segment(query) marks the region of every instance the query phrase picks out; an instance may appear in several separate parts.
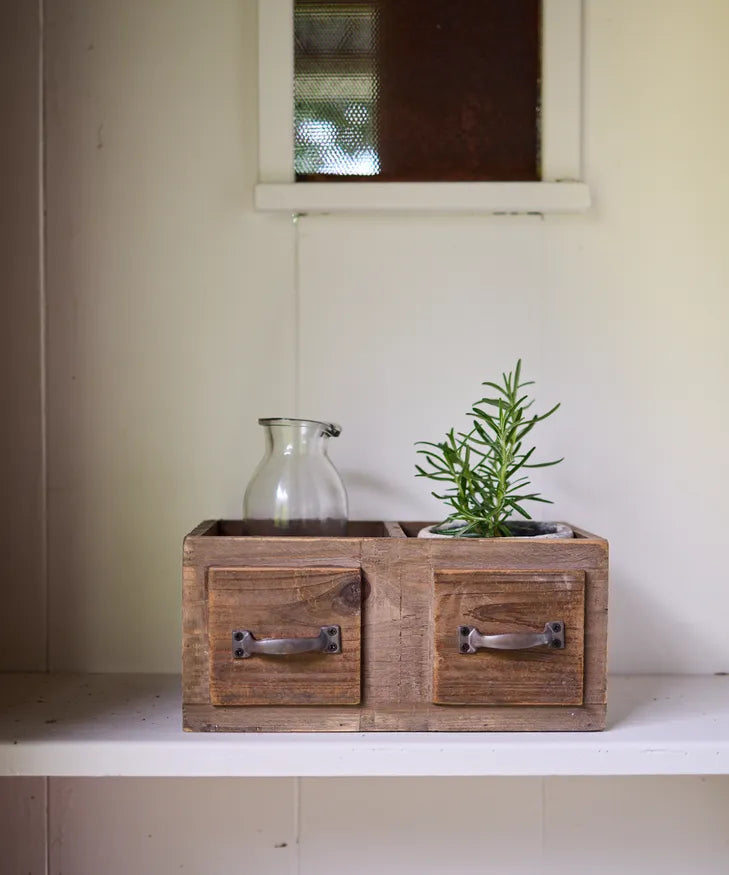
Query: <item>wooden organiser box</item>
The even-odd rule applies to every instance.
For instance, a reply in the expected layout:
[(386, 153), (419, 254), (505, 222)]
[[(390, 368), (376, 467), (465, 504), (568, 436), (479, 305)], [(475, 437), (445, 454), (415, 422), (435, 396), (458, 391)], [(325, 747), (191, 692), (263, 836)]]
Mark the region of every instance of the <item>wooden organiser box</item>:
[(218, 520), (201, 523), (184, 541), (183, 594), (183, 728), (194, 731), (508, 731), (601, 730), (605, 726), (608, 580), (608, 546), (605, 540), (576, 528), (574, 540), (491, 539), (419, 539), (414, 536), (425, 523), (350, 522), (346, 537), (249, 537), (242, 522)]

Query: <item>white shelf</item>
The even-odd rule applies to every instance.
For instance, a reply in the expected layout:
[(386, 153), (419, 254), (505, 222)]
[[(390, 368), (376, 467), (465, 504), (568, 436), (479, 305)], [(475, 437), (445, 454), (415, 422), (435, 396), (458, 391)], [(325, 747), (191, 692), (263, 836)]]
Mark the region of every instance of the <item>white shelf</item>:
[(176, 675), (72, 675), (0, 674), (0, 776), (277, 776), (600, 775), (729, 774), (729, 676), (615, 676), (610, 681), (609, 729), (601, 733), (492, 733), (192, 734), (181, 731), (180, 680)]

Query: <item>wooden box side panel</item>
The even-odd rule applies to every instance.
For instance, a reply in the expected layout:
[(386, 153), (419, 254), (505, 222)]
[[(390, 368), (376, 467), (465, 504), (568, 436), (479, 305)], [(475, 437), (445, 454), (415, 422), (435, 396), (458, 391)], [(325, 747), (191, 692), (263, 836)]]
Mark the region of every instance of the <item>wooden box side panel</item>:
[(609, 580), (606, 552), (603, 563), (586, 573), (585, 638), (585, 702), (605, 705), (607, 700), (607, 676), (608, 588)]
[(184, 564), (183, 571), (182, 638), (182, 702), (200, 705), (210, 703), (209, 654), (206, 579), (206, 569), (202, 565)]

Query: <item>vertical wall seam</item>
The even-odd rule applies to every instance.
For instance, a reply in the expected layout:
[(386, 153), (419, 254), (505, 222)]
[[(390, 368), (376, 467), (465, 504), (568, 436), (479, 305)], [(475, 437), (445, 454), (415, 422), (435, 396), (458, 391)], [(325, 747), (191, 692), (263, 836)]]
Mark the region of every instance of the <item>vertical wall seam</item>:
[(48, 512), (48, 446), (47, 363), (47, 306), (46, 283), (46, 249), (47, 237), (46, 214), (46, 94), (45, 79), (46, 53), (44, 0), (38, 0), (39, 92), (38, 96), (39, 110), (39, 254), (39, 351), (40, 393), (41, 461), (40, 487), (41, 493), (41, 569), (43, 592), (44, 630), (44, 642), (43, 665), (45, 671), (50, 671), (50, 597), (48, 547), (49, 541)]
[(44, 802), (45, 816), (44, 821), (45, 843), (45, 875), (50, 875), (51, 871), (51, 844), (50, 821), (50, 777), (44, 777)]
[(300, 278), (300, 218), (297, 214), (293, 216), (294, 235), (294, 272), (293, 283), (294, 353), (294, 416), (301, 417), (300, 403), (301, 399), (301, 325)]
[(539, 779), (541, 784), (540, 803), (540, 856), (541, 870), (544, 871), (546, 866), (546, 815), (547, 797), (546, 784), (547, 778), (542, 777)]
[[(539, 237), (541, 248), (540, 257), (544, 268), (546, 259), (549, 259), (550, 263), (547, 273), (548, 278), (546, 295), (543, 287), (537, 295), (538, 305), (538, 313), (537, 324), (535, 329), (537, 342), (537, 360), (535, 364), (534, 372), (540, 374), (546, 386), (546, 376), (549, 372), (547, 334), (548, 315), (551, 307), (553, 276), (552, 260), (549, 247), (549, 241), (551, 230), (548, 218), (542, 215), (539, 221), (543, 226), (540, 232)], [(547, 519), (553, 519), (554, 515), (548, 515), (545, 504), (539, 503), (538, 512), (534, 514), (534, 518), (543, 521)]]
[(294, 777), (294, 848), (295, 852), (294, 865), (294, 871), (295, 875), (300, 875), (301, 871), (301, 797), (301, 777)]
[[(294, 348), (293, 352), (294, 364), (294, 417), (301, 417), (300, 403), (301, 399), (301, 335), (300, 276), (300, 216), (296, 213), (293, 217), (294, 249), (293, 282), (293, 316)], [(301, 821), (301, 777), (293, 777), (293, 816), (294, 850), (293, 869), (294, 875), (300, 875), (301, 869), (300, 825)]]
[(587, 90), (586, 73), (586, 50), (587, 42), (586, 3), (581, 0), (580, 5), (580, 43), (579, 76), (580, 119), (579, 142), (579, 179), (585, 181), (586, 160), (585, 156), (586, 140), (586, 94)]

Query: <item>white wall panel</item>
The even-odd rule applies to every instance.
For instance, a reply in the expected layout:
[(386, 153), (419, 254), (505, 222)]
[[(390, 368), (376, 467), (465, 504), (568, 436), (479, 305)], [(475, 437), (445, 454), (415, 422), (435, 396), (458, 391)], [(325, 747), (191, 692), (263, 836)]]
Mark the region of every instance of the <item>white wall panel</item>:
[(550, 448), (568, 457), (553, 479), (557, 509), (608, 537), (611, 543), (611, 666), (618, 671), (717, 671), (729, 666), (729, 645), (723, 619), (729, 612), (729, 595), (723, 566), (729, 473), (725, 436), (729, 431), (729, 345), (725, 342), (729, 315), (729, 237), (725, 216), (729, 185), (725, 157), (729, 149), (729, 121), (716, 109), (729, 101), (729, 58), (724, 50), (729, 28), (729, 6), (708, 1), (688, 8), (678, 2), (626, 4), (618, 16), (614, 4), (588, 3), (586, 62), (587, 123), (586, 136), (587, 167), (597, 206), (585, 221), (548, 220), (544, 376), (565, 404), (549, 435)]
[(623, 875), (671, 875), (688, 872), (704, 875), (725, 875), (729, 870), (729, 781), (724, 777), (636, 778), (554, 778), (545, 780), (544, 815), (545, 852), (544, 865), (539, 871), (554, 875), (583, 875), (588, 872), (598, 875), (619, 872)]
[(0, 346), (0, 586), (4, 606), (0, 614), (0, 670), (43, 670), (46, 658), (45, 522), (44, 516), (42, 355), (43, 327), (41, 276), (41, 48), (40, 15), (37, 3), (11, 0), (0, 9), (0, 118), (3, 124), (0, 139), (0, 321), (3, 331)]
[(539, 779), (502, 778), (362, 779), (303, 779), (301, 790), (300, 875), (314, 875), (337, 867), (348, 875), (369, 875), (374, 872), (428, 875), (463, 872), (507, 872), (511, 875), (533, 875), (541, 869), (541, 783)]
[(52, 590), (51, 660), (53, 669), (175, 671), (179, 669), (181, 536), (203, 518), (239, 514), (245, 484), (264, 446), (255, 417), (274, 414), (291, 403), (293, 382), (293, 238), (290, 219), (254, 215), (251, 204), (256, 170), (256, 56), (254, 3), (136, 2), (49, 0), (46, 11), (48, 166), (48, 272), (50, 547)]
[(50, 812), (49, 828), (50, 856), (49, 875), (167, 875), (213, 875), (242, 872), (291, 875), (296, 850), (294, 836), (294, 781), (286, 779), (98, 779), (51, 779), (49, 792)]
[(0, 778), (0, 875), (46, 875), (46, 778), (12, 778)]
[(349, 489), (352, 518), (437, 518), (439, 506), (430, 499), (431, 483), (414, 479), (415, 440), (440, 440), (448, 427), (467, 425), (466, 413), (482, 391), (481, 382), (513, 366), (522, 354), (529, 374), (539, 369), (542, 309), (541, 278), (544, 269), (540, 218), (536, 217), (506, 217), (475, 219), (411, 219), (336, 217), (307, 217), (299, 220), (299, 285), (301, 320), (300, 414), (341, 421), (344, 431), (331, 450)]
[(567, 462), (534, 478), (556, 505), (545, 512), (592, 527), (611, 538), (613, 560), (611, 666), (618, 670), (712, 671), (726, 669), (729, 653), (721, 619), (728, 607), (725, 587), (717, 585), (729, 472), (721, 438), (729, 424), (724, 388), (729, 367), (721, 330), (729, 315), (725, 288), (729, 256), (721, 213), (729, 188), (723, 164), (729, 128), (711, 108), (722, 104), (729, 78), (721, 35), (729, 31), (728, 10), (712, 2), (690, 10), (671, 4), (658, 40), (651, 39), (653, 5), (587, 9), (586, 167), (598, 202), (592, 215), (576, 218), (302, 217), (295, 232), (288, 218), (256, 215), (250, 201), (256, 169), (254, 4), (220, 3), (212, 12), (192, 4), (87, 4), (82, 0), (52, 0), (47, 11), (50, 508), (53, 666), (169, 670), (178, 667), (179, 538), (200, 516), (237, 513), (243, 487), (262, 450), (255, 416), (290, 412), (341, 419), (346, 430), (331, 450), (348, 483), (353, 516), (438, 517), (427, 482), (413, 479), (414, 440), (438, 438), (449, 425), (460, 423), (481, 382), (522, 356), (542, 405), (560, 399), (565, 406), (537, 437), (545, 455), (565, 452)]
[(354, 516), (440, 517), (442, 509), (428, 498), (428, 482), (413, 479), (414, 440), (440, 438), (448, 425), (459, 425), (482, 380), (493, 377), (522, 355), (540, 407), (561, 399), (564, 408), (533, 433), (544, 457), (567, 456), (561, 467), (534, 472), (534, 481), (556, 505), (536, 508), (538, 515), (570, 520), (605, 535), (612, 542), (611, 653), (612, 670), (699, 672), (727, 670), (729, 643), (724, 630), (729, 598), (721, 563), (727, 520), (725, 495), (729, 472), (724, 436), (729, 432), (729, 348), (724, 337), (729, 319), (729, 239), (723, 214), (729, 195), (725, 158), (729, 148), (729, 124), (717, 109), (729, 100), (728, 6), (707, 1), (700, 6), (587, 4), (586, 117), (587, 178), (596, 194), (596, 208), (586, 217), (463, 219), (308, 217), (299, 222), (299, 292), (301, 300), (301, 413), (341, 419), (345, 431), (332, 451), (346, 478)]

